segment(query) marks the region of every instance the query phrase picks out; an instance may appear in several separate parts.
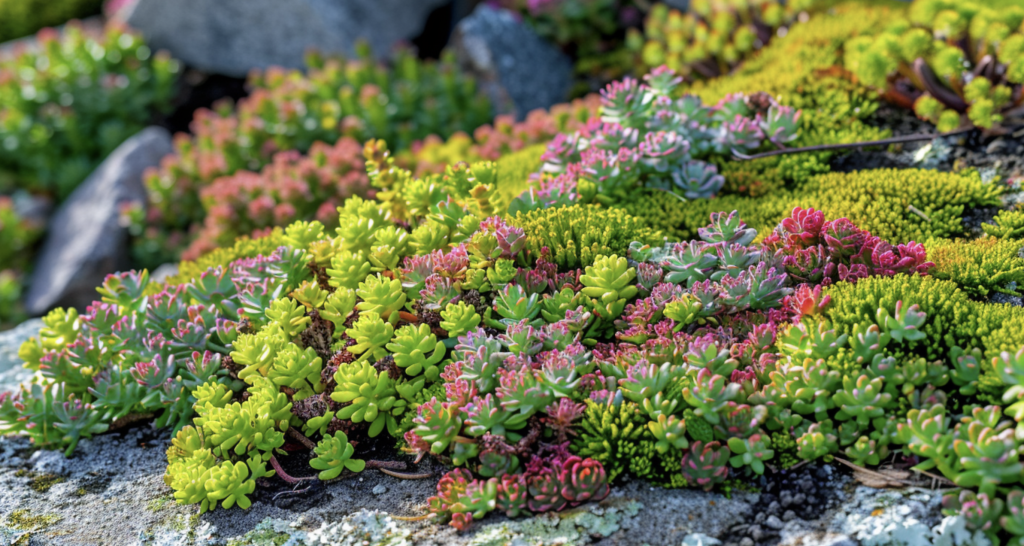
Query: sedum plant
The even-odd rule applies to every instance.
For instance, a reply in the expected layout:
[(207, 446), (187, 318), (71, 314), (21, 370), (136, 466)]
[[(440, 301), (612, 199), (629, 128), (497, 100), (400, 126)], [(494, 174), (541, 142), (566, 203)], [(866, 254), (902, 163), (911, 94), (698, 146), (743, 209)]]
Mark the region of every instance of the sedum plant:
[(689, 199), (706, 199), (715, 195), (724, 185), (724, 179), (709, 160), (737, 152), (756, 150), (767, 142), (782, 146), (798, 137), (800, 112), (777, 103), (772, 97), (762, 94), (746, 96), (741, 93), (729, 95), (713, 106), (705, 106), (699, 97), (690, 94), (676, 98), (676, 91), (682, 80), (669, 67), (661, 66), (643, 77), (644, 83), (631, 78), (609, 84), (602, 92), (601, 116), (576, 133), (558, 135), (549, 145), (543, 157), (538, 187), (528, 190), (513, 201), (510, 212), (526, 211), (575, 203), (598, 202), (606, 205), (635, 199), (638, 187), (660, 190)]
[(996, 7), (977, 2), (956, 2), (948, 0), (915, 0), (904, 17), (891, 21), (879, 36), (854, 38), (847, 43), (845, 65), (860, 80), (881, 92), (883, 96), (901, 105), (912, 108), (919, 117), (934, 124), (940, 132), (952, 131), (962, 126), (972, 126), (1000, 133), (1004, 124), (1012, 123), (1019, 106), (1020, 85), (1024, 80), (1024, 63), (1021, 59), (1024, 37), (1020, 30), (1024, 9), (1019, 6)]
[(796, 21), (799, 16), (813, 4), (807, 0), (781, 2), (774, 0), (694, 0), (685, 13), (663, 4), (656, 4), (645, 19), (643, 34), (633, 29), (627, 43), (638, 57), (642, 66), (651, 68), (666, 65), (689, 79), (708, 79), (728, 73), (744, 60), (766, 45), (777, 34), (784, 36), (788, 26)]
[[(640, 229), (637, 218), (593, 203), (512, 213), (495, 162), (478, 162), (419, 177), (399, 166), (382, 142), (373, 141), (364, 150), (373, 197), (345, 200), (334, 231), (315, 221), (299, 221), (262, 242), (250, 240), (182, 267), (193, 280), (182, 289), (192, 313), (179, 311), (187, 302), (159, 294), (137, 273), (110, 278), (86, 321), (70, 311), (48, 316), (45, 334), (22, 349), (40, 380), (20, 394), (0, 397), (0, 425), (53, 446), (101, 432), (146, 409), (162, 424), (181, 426), (168, 453), (167, 481), (181, 502), (204, 508), (246, 506), (265, 477), (297, 485), (405, 463), (367, 460), (387, 432), (411, 458), (433, 458), (448, 467), (426, 509), (435, 520), (463, 530), (496, 509), (510, 516), (560, 510), (601, 499), (626, 474), (661, 486), (715, 488), (730, 478), (746, 479), (803, 461), (844, 456), (870, 466), (892, 456), (913, 458), (918, 470), (937, 472), (967, 490), (958, 509), (971, 525), (990, 526), (1006, 517), (1008, 533), (1015, 527), (1009, 494), (1020, 482), (1019, 444), (1024, 314), (1018, 307), (975, 301), (954, 282), (933, 277), (927, 247), (914, 242), (918, 230), (953, 230), (962, 209), (922, 225), (902, 223), (887, 228), (800, 205), (784, 209), (766, 230), (744, 220), (743, 212), (709, 214), (693, 238), (668, 241)], [(951, 186), (965, 189), (950, 210), (999, 195), (977, 178), (914, 172), (921, 186), (879, 194), (929, 196)], [(159, 330), (171, 356), (193, 356), (173, 370), (145, 354), (157, 341), (125, 342), (122, 338)], [(560, 218), (609, 227), (602, 235), (552, 233)], [(890, 171), (868, 171), (863, 178), (896, 186)], [(162, 385), (181, 382), (180, 398), (165, 399)], [(282, 458), (294, 455), (315, 463), (282, 465)], [(859, 177), (832, 175), (835, 184)], [(917, 216), (900, 200), (898, 210)], [(558, 254), (544, 240), (562, 244)]]
[[(232, 235), (299, 220), (315, 219), (334, 224), (333, 207), (350, 195), (362, 193), (366, 179), (356, 143), (382, 137), (402, 150), (432, 133), (447, 136), (458, 131), (468, 132), (490, 120), (490, 106), (472, 80), (459, 73), (449, 56), (438, 63), (422, 63), (407, 51), (399, 53), (390, 67), (379, 65), (364, 47), (354, 59), (308, 57), (308, 73), (273, 68), (250, 75), (251, 94), (236, 105), (221, 102), (211, 110), (198, 110), (192, 124), (193, 136), (176, 135), (174, 154), (144, 176), (150, 208), (136, 225), (143, 238), (139, 255), (157, 254), (149, 259), (167, 261), (191, 243), (189, 260), (229, 240)], [(202, 238), (191, 244), (193, 226), (204, 225)], [(159, 254), (161, 248), (171, 247), (171, 254)]]
[(152, 51), (139, 36), (113, 22), (97, 35), (76, 24), (67, 25), (61, 33), (51, 29), (41, 31), (38, 36), (39, 48), (19, 50), (0, 61), (0, 101), (4, 106), (0, 113), (0, 190), (7, 191), (18, 188), (50, 194), (59, 200), (68, 196), (110, 152), (149, 123), (152, 112), (167, 112), (171, 106), (179, 65), (165, 53)]

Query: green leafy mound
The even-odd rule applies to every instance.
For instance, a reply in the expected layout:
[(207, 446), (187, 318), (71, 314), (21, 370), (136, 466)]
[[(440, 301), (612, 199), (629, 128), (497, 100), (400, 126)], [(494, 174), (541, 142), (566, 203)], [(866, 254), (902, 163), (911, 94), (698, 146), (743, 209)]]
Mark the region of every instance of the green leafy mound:
[(651, 244), (659, 240), (658, 233), (645, 226), (641, 216), (631, 216), (621, 209), (601, 207), (597, 205), (573, 205), (568, 207), (551, 208), (517, 214), (510, 222), (528, 233), (526, 247), (534, 256), (542, 256), (542, 248), (547, 248), (549, 253), (548, 259), (561, 267), (581, 267), (592, 264), (597, 255), (623, 255), (633, 240)]
[[(179, 276), (157, 287), (144, 271), (111, 275), (100, 289), (100, 300), (85, 313), (58, 310), (47, 315), (41, 336), (24, 344), (20, 353), (37, 376), (34, 384), (0, 397), (0, 431), (28, 434), (38, 446), (75, 448), (76, 442), (148, 415), (174, 432), (165, 479), (178, 501), (206, 510), (250, 507), (257, 486), (269, 478), (297, 485), (343, 479), (374, 469), (400, 470), (408, 461), (371, 461), (373, 438), (390, 437), (411, 454), (449, 466), (425, 508), (433, 519), (463, 530), (495, 510), (509, 517), (560, 510), (603, 499), (618, 480), (631, 475), (665, 487), (723, 488), (805, 461), (841, 458), (864, 468), (895, 461), (942, 477), (960, 489), (944, 495), (943, 511), (994, 542), (1019, 541), (1024, 534), (1024, 467), (1019, 459), (1024, 423), (1024, 308), (985, 301), (1017, 294), (1024, 270), (1019, 212), (1003, 211), (973, 240), (963, 224), (971, 208), (998, 206), (1008, 187), (971, 171), (952, 173), (911, 169), (829, 173), (827, 153), (739, 163), (726, 153), (736, 133), (689, 136), (682, 115), (726, 115), (749, 136), (765, 131), (805, 145), (885, 133), (863, 122), (877, 105), (870, 93), (838, 72), (845, 41), (874, 32), (896, 9), (870, 4), (817, 13), (729, 75), (690, 87), (700, 94), (746, 92), (709, 107), (668, 92), (679, 80), (668, 69), (608, 88), (598, 122), (556, 138), (543, 156), (547, 168), (566, 158), (583, 186), (534, 175), (542, 151), (535, 147), (492, 161), (453, 164), (420, 176), (404, 168), (380, 140), (366, 142), (363, 155), (372, 195), (347, 197), (336, 209), (337, 221), (301, 220), (182, 264)], [(636, 164), (649, 182), (676, 167), (685, 201), (663, 192), (637, 193)], [(691, 144), (699, 155), (717, 145), (715, 164), (688, 165)], [(280, 461), (298, 452), (310, 465), (290, 476)], [(757, 96), (751, 82), (760, 82), (781, 97)], [(577, 191), (594, 193), (588, 205), (575, 202)], [(764, 143), (741, 138), (753, 150)]]
[(45, 27), (58, 26), (71, 20), (98, 14), (103, 0), (1, 0), (0, 5), (0, 43), (30, 35)]
[(1006, 188), (996, 183), (983, 182), (976, 173), (969, 172), (957, 174), (915, 169), (885, 169), (843, 173), (831, 173), (812, 177), (799, 188), (779, 191), (760, 197), (729, 195), (711, 200), (682, 202), (652, 194), (624, 207), (632, 215), (645, 219), (652, 228), (677, 238), (693, 238), (710, 213), (737, 210), (746, 222), (762, 230), (774, 225), (796, 207), (814, 207), (833, 217), (845, 216), (859, 226), (893, 242), (925, 241), (932, 237), (947, 238), (965, 234), (962, 216), (970, 208), (1000, 204), (999, 196)]
[(937, 265), (932, 273), (939, 279), (952, 280), (972, 297), (981, 298), (988, 296), (993, 292), (1001, 292), (1012, 295), (1020, 295), (1018, 288), (1024, 285), (1024, 259), (1021, 255), (1024, 242), (1019, 239), (999, 239), (988, 237), (969, 241), (961, 240), (936, 240), (927, 242), (929, 259)]

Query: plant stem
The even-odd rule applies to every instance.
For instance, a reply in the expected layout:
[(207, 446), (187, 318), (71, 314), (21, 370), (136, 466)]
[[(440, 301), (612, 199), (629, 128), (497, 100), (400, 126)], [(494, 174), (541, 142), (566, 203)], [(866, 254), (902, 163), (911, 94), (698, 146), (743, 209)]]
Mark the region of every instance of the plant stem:
[(309, 449), (314, 449), (317, 447), (315, 443), (296, 429), (293, 427), (289, 427), (287, 434), (291, 437), (299, 442)]
[(734, 158), (741, 160), (751, 160), (780, 155), (809, 152), (859, 148), (870, 146), (881, 146), (900, 143), (929, 140), (941, 137), (956, 135), (970, 131), (974, 127), (965, 127), (950, 132), (937, 134), (914, 134), (873, 141), (865, 141), (853, 143), (833, 144), (817, 145), (798, 148), (790, 148), (770, 151), (752, 155), (747, 155), (733, 151)]
[(417, 474), (408, 474), (396, 472), (389, 470), (385, 468), (379, 468), (380, 471), (385, 474), (397, 478), (407, 480), (416, 480), (430, 478), (433, 474), (430, 472), (421, 473)]
[(156, 415), (153, 413), (138, 413), (134, 414), (129, 414), (114, 420), (109, 426), (108, 431), (116, 430), (137, 422), (152, 418)]
[(315, 477), (296, 478), (291, 476), (285, 472), (278, 461), (275, 456), (271, 455), (270, 461), (271, 465), (274, 469), (279, 477), (288, 483), (294, 484), (298, 484), (304, 481), (319, 479)]
[(365, 469), (382, 469), (403, 470), (407, 468), (406, 462), (400, 461), (384, 461), (370, 460), (366, 462)]

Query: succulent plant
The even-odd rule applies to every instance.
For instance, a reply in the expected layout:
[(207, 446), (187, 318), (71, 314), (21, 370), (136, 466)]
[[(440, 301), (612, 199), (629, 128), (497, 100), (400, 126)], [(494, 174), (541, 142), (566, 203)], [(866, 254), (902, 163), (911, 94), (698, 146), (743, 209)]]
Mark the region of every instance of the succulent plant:
[(369, 434), (372, 437), (377, 436), (386, 425), (389, 431), (397, 430), (397, 421), (394, 419), (405, 411), (407, 404), (406, 400), (399, 398), (395, 382), (386, 371), (377, 371), (372, 365), (364, 361), (340, 367), (335, 374), (334, 379), (337, 385), (331, 395), (332, 401), (349, 404), (338, 411), (335, 416), (340, 419), (350, 419), (353, 423), (370, 422)]
[(688, 483), (701, 487), (707, 491), (711, 490), (715, 484), (723, 482), (729, 474), (727, 464), (730, 454), (730, 449), (715, 442), (704, 443), (696, 440), (685, 453), (682, 460), (682, 472)]
[(908, 17), (895, 20), (880, 35), (869, 40), (854, 38), (847, 43), (845, 64), (859, 79), (883, 92), (900, 104), (912, 106), (917, 116), (936, 124), (941, 132), (954, 130), (962, 124), (969, 124), (985, 129), (1000, 128), (1005, 116), (1012, 116), (1024, 68), (1017, 59), (1024, 42), (1018, 28), (1022, 13), (1018, 7), (997, 10), (992, 6), (973, 2), (959, 3), (942, 0), (916, 0), (908, 11)]
[(748, 466), (758, 474), (763, 474), (765, 468), (764, 461), (771, 459), (774, 455), (774, 451), (767, 446), (771, 445), (770, 440), (766, 437), (760, 434), (754, 434), (747, 438), (732, 437), (728, 441), (729, 448), (734, 455), (728, 460), (733, 467)]
[(995, 535), (993, 526), (997, 521), (1004, 508), (1004, 500), (985, 493), (976, 493), (967, 489), (962, 491), (947, 493), (942, 500), (943, 512), (950, 515), (960, 515), (964, 517), (967, 529), (984, 531), (991, 536)]
[(725, 377), (713, 374), (710, 369), (704, 368), (699, 371), (694, 381), (694, 385), (683, 389), (682, 394), (687, 403), (692, 407), (695, 415), (704, 419), (712, 424), (718, 424), (720, 419), (719, 412), (738, 396), (740, 385), (734, 383), (728, 384)]
[(636, 275), (635, 268), (629, 267), (626, 259), (612, 254), (612, 256), (599, 256), (592, 265), (586, 267), (586, 273), (579, 278), (584, 287), (581, 293), (591, 299), (590, 305), (598, 318), (608, 321), (613, 319), (621, 314), (627, 300), (633, 297), (637, 292), (636, 286), (631, 283)]
[(310, 466), (321, 471), (318, 476), (320, 480), (328, 480), (338, 477), (343, 470), (354, 472), (361, 472), (365, 467), (365, 461), (351, 458), (355, 449), (348, 441), (346, 434), (341, 431), (337, 431), (331, 436), (325, 435), (314, 450), (316, 457), (310, 460)]
[(355, 340), (357, 344), (347, 347), (347, 351), (360, 356), (358, 360), (362, 361), (368, 358), (378, 360), (387, 356), (386, 345), (393, 339), (394, 331), (392, 324), (384, 321), (376, 312), (370, 311), (360, 312), (359, 319), (345, 332), (349, 337)]
[(460, 432), (463, 424), (460, 408), (433, 398), (418, 408), (419, 416), (413, 421), (416, 423), (415, 434), (430, 445), (431, 452), (437, 454), (442, 453)]
[[(417, 326), (409, 325), (400, 327), (395, 333), (391, 341), (386, 346), (398, 367), (403, 369), (408, 376), (417, 376), (422, 373), (431, 381), (436, 380), (440, 374), (438, 364), (445, 358), (446, 350), (443, 342), (438, 340), (425, 323)], [(428, 358), (427, 353), (431, 353)]]
[(666, 453), (670, 448), (681, 449), (685, 449), (689, 447), (689, 443), (685, 436), (686, 426), (684, 420), (672, 415), (661, 414), (657, 416), (657, 420), (649, 422), (648, 427), (657, 440), (655, 446), (659, 453)]
[(445, 330), (450, 338), (457, 338), (476, 328), (480, 324), (481, 318), (474, 308), (461, 301), (460, 302), (449, 304), (439, 313), (442, 319), (439, 324), (441, 328)]
[(843, 420), (854, 419), (862, 426), (867, 424), (870, 420), (884, 415), (886, 407), (892, 402), (892, 395), (883, 391), (884, 381), (882, 377), (871, 379), (865, 373), (854, 379), (851, 375), (843, 378), (843, 389), (838, 391), (833, 397), (834, 402), (840, 409), (836, 419)]
[(1018, 481), (1022, 466), (1018, 459), (1018, 445), (1012, 430), (999, 431), (975, 420), (967, 426), (965, 431), (961, 428), (961, 437), (953, 440), (953, 450), (959, 458), (961, 469), (954, 480), (960, 487), (978, 487), (983, 493), (994, 494), (997, 486)]
[(801, 458), (807, 460), (812, 460), (823, 457), (828, 457), (838, 450), (837, 437), (833, 433), (832, 422), (828, 420), (819, 423), (815, 423), (810, 425), (805, 433), (797, 439), (797, 444), (798, 448), (797, 455)]

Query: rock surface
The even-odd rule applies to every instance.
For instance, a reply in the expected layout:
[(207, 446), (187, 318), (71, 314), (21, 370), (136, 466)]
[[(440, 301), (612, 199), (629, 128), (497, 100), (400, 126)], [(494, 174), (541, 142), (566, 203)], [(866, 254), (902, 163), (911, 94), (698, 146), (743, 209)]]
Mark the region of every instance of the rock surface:
[(476, 77), (490, 97), (499, 113), (514, 113), (521, 120), (531, 110), (548, 107), (566, 100), (572, 84), (573, 68), (571, 60), (555, 46), (543, 40), (510, 11), (480, 4), (470, 16), (459, 22), (452, 37), (452, 45), (462, 67)]
[[(267, 487), (258, 490), (249, 509), (219, 509), (199, 516), (195, 507), (175, 505), (169, 488), (162, 482), (169, 433), (143, 425), (82, 441), (71, 458), (65, 459), (59, 451), (33, 450), (25, 437), (0, 438), (0, 517), (0, 544), (31, 532), (33, 545), (223, 544), (233, 538), (241, 539), (231, 544), (282, 544), (290, 535), (293, 544), (363, 544), (361, 531), (377, 533), (379, 540), (368, 544), (478, 545), (489, 544), (680, 544), (688, 534), (719, 535), (750, 513), (751, 495), (734, 494), (732, 499), (695, 490), (664, 490), (636, 480), (617, 486), (606, 500), (560, 513), (510, 520), (494, 513), (464, 533), (425, 521), (400, 521), (387, 516), (421, 516), (427, 498), (432, 494), (437, 480), (400, 480), (369, 470), (357, 477), (275, 500)], [(386, 494), (372, 494), (384, 486)]]
[[(726, 546), (730, 545), (813, 546), (989, 546), (982, 534), (967, 531), (961, 517), (942, 517), (939, 507), (942, 492), (911, 488), (898, 490), (850, 486), (850, 478), (824, 465), (774, 477), (775, 487), (761, 483), (762, 493), (733, 493), (731, 498), (695, 490), (667, 490), (636, 480), (616, 485), (606, 500), (558, 513), (511, 520), (494, 513), (460, 533), (448, 526), (404, 519), (424, 514), (425, 499), (433, 493), (436, 479), (400, 480), (369, 470), (356, 477), (291, 495), (279, 484), (259, 488), (249, 509), (220, 509), (198, 516), (196, 508), (177, 505), (163, 479), (168, 432), (143, 425), (82, 441), (71, 459), (57, 451), (33, 450), (25, 437), (0, 437), (0, 528), (0, 544), (9, 544), (30, 533), (32, 545), (225, 545), (239, 546), (410, 545), (646, 545)], [(761, 535), (748, 531), (757, 525), (764, 530)]]
[(14, 328), (0, 333), (0, 392), (15, 391), (19, 384), (31, 378), (32, 372), (23, 368), (23, 362), (18, 355), (18, 350), (23, 342), (38, 334), (43, 325), (41, 319), (31, 319)]
[(154, 48), (167, 50), (190, 66), (204, 71), (244, 77), (251, 69), (275, 66), (303, 68), (306, 50), (313, 49), (326, 53), (353, 54), (357, 40), (366, 40), (378, 56), (386, 55), (396, 42), (413, 38), (420, 34), (431, 11), (448, 0), (174, 0), (138, 0), (120, 13), (129, 25), (140, 30)]
[(162, 157), (172, 152), (171, 136), (164, 128), (150, 127), (124, 142), (84, 181), (58, 209), (52, 218), (44, 245), (37, 259), (25, 305), (30, 314), (39, 315), (56, 306), (71, 306), (83, 308), (95, 299), (96, 289), (107, 274), (127, 267), (127, 229), (119, 224), (120, 206), (129, 203), (144, 203), (146, 198), (142, 178), (144, 169), (157, 165)]

